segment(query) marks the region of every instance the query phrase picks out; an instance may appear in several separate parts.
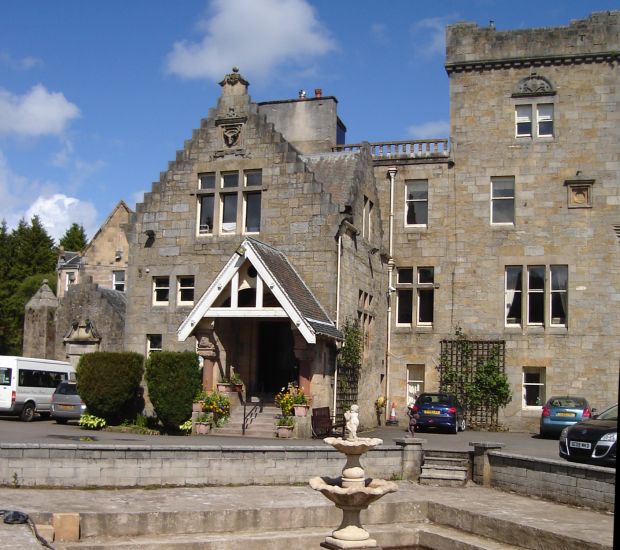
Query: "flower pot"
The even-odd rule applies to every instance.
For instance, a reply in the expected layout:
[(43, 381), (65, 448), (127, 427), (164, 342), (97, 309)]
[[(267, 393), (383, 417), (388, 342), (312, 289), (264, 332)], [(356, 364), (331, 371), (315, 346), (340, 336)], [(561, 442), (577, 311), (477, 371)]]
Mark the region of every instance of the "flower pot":
[(297, 417), (306, 417), (309, 409), (309, 405), (305, 405), (297, 404), (298, 405), (294, 405), (294, 415)]
[(220, 393), (229, 393), (233, 391), (233, 385), (229, 383), (217, 383), (217, 391)]
[(202, 412), (204, 403), (202, 401), (192, 402), (192, 412)]
[(195, 433), (198, 435), (205, 435), (210, 433), (211, 429), (211, 424), (207, 422), (197, 422), (194, 424), (195, 428)]
[(293, 431), (293, 427), (291, 426), (277, 426), (276, 429), (276, 434), (278, 438), (291, 438), (292, 436)]

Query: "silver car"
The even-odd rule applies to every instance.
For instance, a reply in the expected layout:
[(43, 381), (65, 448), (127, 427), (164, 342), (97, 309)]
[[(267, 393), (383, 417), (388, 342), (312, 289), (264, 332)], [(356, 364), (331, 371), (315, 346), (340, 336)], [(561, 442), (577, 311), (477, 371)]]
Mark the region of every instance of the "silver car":
[(86, 412), (86, 406), (80, 397), (77, 391), (77, 383), (66, 381), (59, 384), (52, 396), (50, 411), (53, 419), (58, 423), (63, 424), (70, 420), (79, 420), (80, 416)]

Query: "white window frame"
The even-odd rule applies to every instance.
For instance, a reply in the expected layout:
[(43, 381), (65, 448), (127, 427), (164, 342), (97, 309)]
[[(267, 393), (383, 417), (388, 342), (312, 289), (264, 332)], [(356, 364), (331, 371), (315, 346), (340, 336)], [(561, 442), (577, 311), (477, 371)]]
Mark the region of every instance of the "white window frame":
[[(506, 265), (504, 268), (504, 284), (505, 294), (504, 307), (505, 305), (504, 314), (504, 322), (506, 327), (521, 327), (523, 322), (523, 306), (524, 274), (523, 265)], [(508, 314), (511, 308), (513, 299), (510, 293), (513, 293), (520, 296), (519, 321), (515, 323), (510, 323), (509, 321)], [(521, 280), (521, 289), (508, 289), (508, 269), (518, 269)]]
[[(536, 101), (528, 103), (515, 103), (515, 138), (533, 138), (550, 139), (555, 137), (555, 102), (548, 101)], [(519, 124), (529, 123), (530, 127), (530, 133), (519, 133)], [(551, 122), (551, 133), (541, 133), (541, 124)]]
[[(528, 326), (545, 326), (545, 321), (547, 314), (547, 309), (545, 305), (547, 301), (545, 298), (547, 294), (548, 288), (547, 279), (548, 267), (544, 265), (528, 265), (526, 271), (526, 284), (527, 288), (526, 307), (526, 316), (525, 321)], [(530, 321), (531, 306), (531, 302), (534, 296), (537, 296), (542, 294), (543, 298), (542, 300), (543, 308), (542, 322), (534, 321)], [(539, 268), (543, 268), (543, 287), (542, 289), (530, 287), (530, 273)]]
[[(405, 181), (404, 220), (404, 227), (413, 227), (424, 228), (428, 227), (429, 209), (429, 188), (427, 179), (414, 179)], [(426, 223), (417, 223), (411, 224), (407, 223), (407, 217), (410, 203), (416, 203), (416, 202), (425, 204), (426, 208)], [(423, 199), (409, 199), (409, 188), (421, 184), (425, 186), (426, 197)]]
[[(490, 213), (491, 225), (496, 226), (515, 226), (516, 213), (515, 209), (516, 203), (516, 187), (515, 178), (512, 176), (502, 176), (498, 177), (492, 177), (490, 184)], [(495, 206), (499, 204), (502, 201), (512, 201), (512, 221), (508, 222), (499, 222), (494, 220), (495, 214)], [(512, 185), (512, 196), (508, 197), (495, 197), (495, 184), (505, 183), (509, 181)]]
[[(163, 334), (146, 334), (146, 357), (151, 356), (149, 354), (163, 351)], [(160, 347), (153, 346), (153, 340), (158, 337), (160, 341)]]
[[(530, 103), (515, 104), (515, 138), (522, 138), (524, 137), (531, 138), (533, 134), (533, 120), (532, 122), (533, 105)], [(519, 124), (524, 124), (529, 123), (530, 127), (530, 131), (521, 133), (519, 131)]]
[(77, 278), (78, 274), (77, 271), (66, 271), (65, 274), (65, 291), (69, 289), (70, 286), (76, 284), (77, 282)]
[[(555, 129), (554, 114), (555, 109), (553, 103), (536, 103), (536, 115), (537, 119), (536, 124), (537, 137), (542, 138), (553, 138)], [(550, 121), (551, 125), (551, 133), (541, 133), (541, 123), (545, 123)], [(550, 114), (542, 114), (540, 110), (546, 110), (546, 108), (550, 108)]]
[[(527, 366), (522, 368), (522, 408), (528, 410), (540, 410), (546, 401), (547, 388), (546, 379), (546, 367), (541, 367)], [(538, 399), (538, 404), (532, 405), (528, 405), (526, 399), (528, 387), (539, 387), (541, 390)], [(526, 382), (526, 374), (540, 374), (539, 382)]]
[(425, 364), (406, 364), (406, 371), (407, 380), (406, 389), (406, 403), (409, 405), (414, 402), (415, 398), (424, 392), (425, 384)]
[[(121, 292), (125, 292), (126, 286), (126, 272), (123, 270), (114, 270), (112, 273), (112, 285), (113, 289)], [(122, 280), (118, 280), (118, 274), (122, 274)], [(123, 288), (117, 288), (121, 286)]]
[[(169, 304), (170, 288), (170, 278), (167, 276), (154, 276), (152, 282), (152, 301), (153, 305), (158, 306), (164, 306)], [(167, 289), (167, 294), (168, 298), (165, 300), (158, 300), (158, 296), (159, 292)]]
[[(419, 266), (416, 271), (416, 284), (417, 288), (416, 293), (416, 325), (422, 327), (432, 327), (434, 322), (434, 298), (435, 268), (432, 266)], [(421, 321), (420, 316), (421, 292), (432, 292), (432, 296), (433, 306), (431, 314), (432, 314), (432, 321)], [(432, 272), (433, 281), (429, 283), (424, 283), (420, 281), (421, 270), (428, 270), (429, 268)]]
[[(194, 305), (194, 298), (191, 300), (182, 300), (183, 292), (191, 289), (193, 298), (195, 295), (195, 279), (193, 275), (183, 275), (181, 276), (177, 276), (177, 305)], [(186, 283), (190, 280), (191, 278), (191, 284), (183, 284), (183, 280), (187, 280)]]
[[(569, 279), (568, 266), (566, 265), (558, 264), (549, 266), (549, 301), (548, 305), (549, 317), (549, 324), (553, 327), (568, 327), (568, 293)], [(553, 296), (563, 296), (565, 318), (564, 322), (554, 322)], [(561, 288), (553, 289), (553, 275), (555, 269), (560, 269), (565, 271), (565, 288)]]
[[(396, 326), (409, 327), (414, 323), (415, 316), (414, 318), (413, 308), (415, 307), (414, 300), (414, 279), (415, 269), (412, 267), (406, 266), (396, 268), (396, 309), (395, 322)], [(404, 291), (411, 295), (411, 310), (410, 312), (411, 322), (400, 322), (399, 319), (400, 304), (401, 296)], [(409, 283), (400, 282), (400, 272), (411, 271), (411, 282)]]

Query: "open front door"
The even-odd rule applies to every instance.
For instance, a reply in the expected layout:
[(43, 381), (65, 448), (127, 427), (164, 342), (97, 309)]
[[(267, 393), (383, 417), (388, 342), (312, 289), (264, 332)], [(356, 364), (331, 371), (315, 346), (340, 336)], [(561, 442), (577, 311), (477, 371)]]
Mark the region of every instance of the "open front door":
[(258, 363), (257, 390), (267, 398), (271, 398), (290, 382), (298, 383), (299, 371), (298, 364), (293, 351), (293, 338), (289, 321), (265, 321), (260, 323), (258, 333)]

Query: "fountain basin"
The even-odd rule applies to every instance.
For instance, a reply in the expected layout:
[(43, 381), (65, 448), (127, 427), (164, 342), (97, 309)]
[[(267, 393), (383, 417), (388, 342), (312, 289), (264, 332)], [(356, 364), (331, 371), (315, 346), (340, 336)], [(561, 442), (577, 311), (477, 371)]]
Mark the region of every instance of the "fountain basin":
[(380, 479), (365, 479), (363, 486), (358, 486), (342, 487), (342, 477), (333, 477), (315, 477), (310, 479), (309, 483), (312, 489), (319, 491), (339, 508), (350, 508), (365, 509), (373, 502), (377, 500), (386, 494), (398, 491), (397, 483)]

